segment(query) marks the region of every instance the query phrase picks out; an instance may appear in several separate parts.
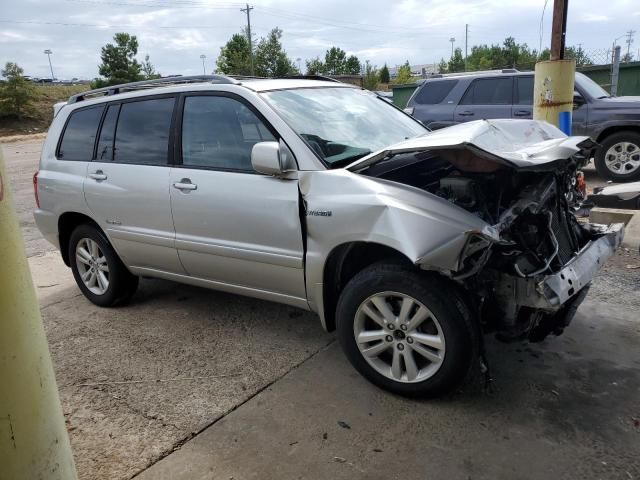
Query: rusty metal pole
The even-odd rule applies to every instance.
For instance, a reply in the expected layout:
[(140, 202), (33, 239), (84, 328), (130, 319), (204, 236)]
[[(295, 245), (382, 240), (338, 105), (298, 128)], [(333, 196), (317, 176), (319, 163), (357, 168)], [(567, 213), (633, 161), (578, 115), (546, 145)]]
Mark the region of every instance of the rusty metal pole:
[(534, 86), (534, 98), (533, 119), (544, 120), (557, 126), (562, 126), (565, 133), (571, 135), (571, 118), (573, 107), (573, 97), (575, 77), (575, 59), (564, 59), (568, 0), (554, 0), (551, 42), (551, 56), (549, 61), (538, 62), (535, 67)]
[(0, 148), (0, 479), (5, 480), (40, 479), (55, 480), (75, 480), (77, 477), (68, 436), (62, 411), (47, 342), (14, 208)]

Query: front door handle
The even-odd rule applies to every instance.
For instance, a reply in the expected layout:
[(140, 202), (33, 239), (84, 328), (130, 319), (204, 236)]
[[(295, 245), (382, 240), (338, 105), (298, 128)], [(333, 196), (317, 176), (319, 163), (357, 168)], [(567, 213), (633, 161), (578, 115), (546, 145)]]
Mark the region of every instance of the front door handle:
[(527, 116), (531, 116), (532, 114), (532, 112), (527, 110), (518, 110), (514, 112), (514, 116), (520, 116), (518, 117)]
[(106, 180), (107, 179), (107, 175), (101, 170), (98, 170), (94, 173), (87, 175), (91, 178), (98, 181)]
[(173, 183), (173, 187), (177, 189), (182, 191), (189, 190), (196, 190), (198, 185), (191, 183), (191, 179), (187, 178), (182, 178), (179, 182)]
[(473, 116), (474, 114), (474, 112), (470, 111), (464, 111), (457, 113), (461, 116)]

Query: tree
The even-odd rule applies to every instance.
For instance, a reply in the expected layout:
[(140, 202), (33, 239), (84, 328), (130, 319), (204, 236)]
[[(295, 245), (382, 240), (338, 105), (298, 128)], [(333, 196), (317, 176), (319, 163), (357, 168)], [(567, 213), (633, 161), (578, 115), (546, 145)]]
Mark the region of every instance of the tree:
[(126, 33), (115, 33), (114, 38), (115, 44), (108, 44), (102, 47), (101, 54), (102, 63), (99, 67), (99, 74), (106, 78), (105, 85), (111, 85), (136, 81), (140, 79), (141, 66), (135, 58), (138, 50), (138, 42), (136, 36), (132, 36)]
[(23, 76), (24, 70), (14, 62), (7, 62), (4, 68), (1, 72), (3, 77), (5, 77), (6, 81), (0, 84), (0, 116), (9, 116), (22, 118), (29, 110), (35, 94), (33, 85)]
[(323, 73), (328, 74), (334, 74), (332, 75), (342, 74), (345, 68), (346, 60), (346, 52), (338, 47), (332, 47), (325, 52), (324, 69)]
[(402, 66), (398, 67), (396, 72), (396, 76), (393, 83), (399, 84), (403, 84), (410, 83), (412, 75), (411, 72), (411, 68), (409, 64), (408, 59)]
[[(626, 53), (622, 56), (621, 61), (623, 63), (628, 63), (633, 61), (633, 53)], [(576, 61), (577, 63), (577, 58)], [(589, 64), (591, 64), (590, 62)]]
[(449, 61), (448, 66), (448, 72), (450, 73), (463, 72), (465, 69), (465, 62), (460, 48), (456, 48), (453, 55)]
[(334, 46), (325, 52), (325, 57), (323, 65), (323, 73), (330, 75), (338, 75), (351, 74), (355, 75), (360, 74), (360, 63), (358, 58), (353, 55), (347, 57), (346, 52), (340, 48)]
[(148, 53), (146, 54), (143, 62), (141, 68), (143, 73), (144, 79), (148, 80), (153, 79), (160, 78), (161, 76), (155, 69), (154, 65), (150, 62)]
[(281, 44), (282, 30), (276, 27), (268, 34), (266, 38), (262, 38), (258, 44), (255, 54), (255, 71), (256, 75), (266, 77), (279, 77), (296, 74), (297, 70), (293, 63), (288, 57)]
[(351, 75), (359, 75), (361, 72), (361, 66), (359, 60), (356, 56), (352, 55), (347, 58), (345, 63), (344, 70), (344, 74)]
[[(565, 50), (565, 58), (571, 58), (575, 59), (577, 67), (593, 65), (593, 63), (581, 46), (576, 47), (567, 47)], [(627, 62), (631, 60), (629, 59), (625, 60), (623, 56), (622, 62)]]
[(306, 75), (322, 75), (324, 72), (324, 63), (319, 59), (321, 58), (317, 57), (310, 60), (306, 60)]
[[(384, 83), (388, 84), (390, 80), (390, 76), (388, 68), (386, 64), (386, 62), (383, 67), (380, 69), (379, 74), (380, 83)], [(365, 70), (365, 75), (366, 73), (366, 68)]]
[(367, 59), (364, 70), (363, 87), (369, 90), (377, 90), (379, 83), (379, 78), (377, 69), (369, 63)]
[(438, 65), (438, 73), (443, 74), (448, 72), (448, 65), (444, 58), (441, 58), (441, 60)]
[(236, 75), (251, 75), (251, 61), (248, 37), (240, 33), (236, 33), (231, 38), (220, 50), (220, 53), (216, 62), (217, 69), (220, 73)]

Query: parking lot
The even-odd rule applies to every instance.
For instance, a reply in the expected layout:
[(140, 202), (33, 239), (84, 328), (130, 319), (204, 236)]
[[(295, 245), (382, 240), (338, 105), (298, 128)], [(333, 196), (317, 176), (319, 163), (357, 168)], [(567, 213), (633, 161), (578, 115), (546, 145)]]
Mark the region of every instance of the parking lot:
[[(101, 310), (83, 297), (55, 249), (40, 237), (32, 219), (33, 195), (31, 177), (37, 166), (42, 139), (6, 143), (2, 145), (46, 329), (78, 471), (82, 479), (126, 479), (137, 475), (143, 479), (348, 478), (559, 479), (640, 479), (640, 259), (636, 252), (621, 250), (602, 270), (569, 330), (562, 336), (537, 344), (502, 344), (488, 338), (489, 359), (495, 381), (487, 388), (478, 374), (460, 391), (442, 399), (427, 401), (408, 400), (390, 395), (370, 385), (351, 368), (337, 346), (334, 335), (324, 333), (315, 315), (285, 306), (158, 280), (143, 280), (130, 306)], [(599, 181), (592, 170), (587, 177), (592, 186)]]

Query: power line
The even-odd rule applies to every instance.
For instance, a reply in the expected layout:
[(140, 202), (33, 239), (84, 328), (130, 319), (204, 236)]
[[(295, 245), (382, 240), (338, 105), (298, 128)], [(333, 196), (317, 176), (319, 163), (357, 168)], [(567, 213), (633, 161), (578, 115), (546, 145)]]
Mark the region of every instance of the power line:
[(78, 27), (101, 28), (145, 28), (152, 29), (156, 28), (161, 29), (208, 29), (206, 30), (215, 29), (231, 29), (236, 30), (236, 27), (226, 26), (167, 26), (161, 26), (155, 25), (147, 27), (140, 25), (125, 24), (121, 25), (101, 24), (74, 23), (62, 22), (31, 21), (11, 20), (0, 20), (0, 23), (19, 24), (48, 25)]
[(544, 21), (545, 11), (549, 0), (545, 0), (544, 5), (542, 11), (539, 28), (539, 54), (542, 50), (543, 35), (544, 27)]

